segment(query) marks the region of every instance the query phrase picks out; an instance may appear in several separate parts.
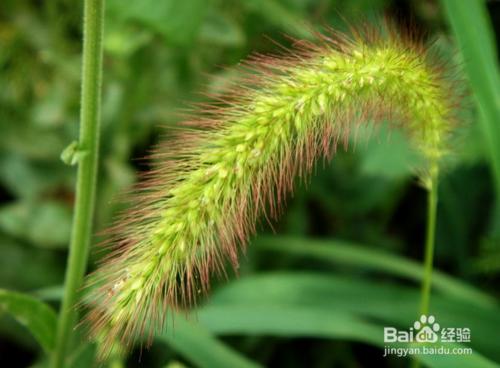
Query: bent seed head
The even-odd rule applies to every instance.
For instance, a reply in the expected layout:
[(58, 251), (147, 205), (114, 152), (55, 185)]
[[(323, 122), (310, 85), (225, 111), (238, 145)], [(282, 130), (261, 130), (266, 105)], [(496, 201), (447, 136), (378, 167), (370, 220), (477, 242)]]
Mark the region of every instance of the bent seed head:
[(100, 351), (104, 357), (114, 341), (119, 340), (126, 347), (148, 329), (151, 334), (163, 328), (167, 311), (192, 305), (199, 295), (208, 291), (210, 274), (225, 274), (223, 263), (228, 258), (236, 268), (238, 249), (254, 231), (257, 219), (268, 208), (271, 215), (276, 215), (286, 193), (291, 189), (294, 178), (310, 171), (319, 156), (331, 157), (340, 141), (345, 142), (350, 131), (366, 119), (380, 120), (388, 116), (407, 133), (413, 145), (426, 160), (425, 168), (418, 174), (425, 185), (430, 186), (448, 149), (448, 138), (453, 126), (455, 100), (444, 74), (444, 67), (431, 59), (425, 45), (387, 28), (389, 35), (383, 37), (373, 29), (350, 39), (344, 35), (320, 36), (316, 43), (303, 42), (287, 56), (255, 57), (243, 66), (247, 70), (230, 92), (224, 108), (216, 103), (198, 116), (200, 129), (181, 133), (177, 139), (168, 142), (153, 155), (155, 167), (132, 199), (131, 209), (120, 217), (119, 224), (110, 230), (113, 251), (89, 279), (90, 288), (86, 300), (92, 308), (88, 316), (94, 336), (106, 335)]

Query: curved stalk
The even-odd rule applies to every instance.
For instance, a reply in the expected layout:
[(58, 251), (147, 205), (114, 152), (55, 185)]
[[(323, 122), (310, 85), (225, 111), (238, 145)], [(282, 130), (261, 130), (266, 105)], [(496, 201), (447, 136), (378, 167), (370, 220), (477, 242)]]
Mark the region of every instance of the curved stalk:
[(83, 40), (83, 57), (82, 76), (80, 141), (78, 145), (79, 157), (80, 157), (77, 176), (75, 205), (72, 232), (66, 273), (64, 294), (58, 322), (55, 348), (52, 356), (51, 363), (51, 368), (59, 368), (64, 366), (65, 355), (76, 320), (76, 312), (74, 306), (77, 299), (77, 291), (81, 286), (88, 258), (88, 251), (92, 230), (92, 219), (94, 210), (97, 174), (99, 131), (99, 124), (100, 96), (102, 73), (102, 40), (104, 11), (103, 0), (85, 0), (84, 5)]

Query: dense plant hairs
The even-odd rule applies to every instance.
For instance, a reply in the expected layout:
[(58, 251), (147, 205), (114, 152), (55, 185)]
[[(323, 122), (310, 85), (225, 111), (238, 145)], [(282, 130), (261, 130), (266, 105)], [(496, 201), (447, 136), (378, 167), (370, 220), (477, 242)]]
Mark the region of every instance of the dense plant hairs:
[(105, 330), (103, 353), (118, 339), (126, 346), (142, 335), (146, 329), (153, 333), (164, 328), (168, 311), (193, 305), (199, 295), (208, 292), (211, 273), (225, 274), (224, 263), (228, 258), (236, 268), (238, 264), (238, 248), (244, 246), (260, 215), (276, 216), (296, 177), (308, 173), (319, 156), (330, 158), (339, 144), (346, 143), (350, 133), (362, 122), (390, 117), (396, 127), (404, 129), (415, 147), (426, 160), (425, 168), (418, 173), (422, 182), (428, 189), (435, 183), (441, 159), (446, 153), (449, 133), (453, 125), (456, 100), (445, 74), (444, 63), (433, 58), (423, 42), (409, 34), (404, 34), (387, 25), (379, 28), (366, 27), (350, 36), (335, 33), (319, 36), (316, 42), (296, 42), (296, 47), (285, 55), (271, 57), (255, 56), (243, 65), (244, 73), (225, 98), (210, 104), (173, 139), (159, 147), (153, 157), (154, 165), (133, 196), (131, 209), (120, 217), (116, 226), (110, 230), (112, 250), (88, 281), (89, 291), (86, 300), (92, 308), (88, 316), (93, 334), (100, 337)]

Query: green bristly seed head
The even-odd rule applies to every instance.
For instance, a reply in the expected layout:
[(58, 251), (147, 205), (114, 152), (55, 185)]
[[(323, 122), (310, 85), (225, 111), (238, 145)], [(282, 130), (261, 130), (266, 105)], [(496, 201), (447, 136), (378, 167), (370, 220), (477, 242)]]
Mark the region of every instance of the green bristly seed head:
[(238, 249), (254, 231), (257, 219), (268, 207), (272, 216), (276, 214), (285, 194), (291, 187), (295, 176), (308, 173), (319, 155), (330, 156), (339, 142), (345, 141), (350, 132), (367, 119), (380, 120), (389, 116), (407, 133), (413, 145), (425, 159), (425, 167), (418, 175), (428, 189), (437, 177), (442, 157), (446, 154), (449, 132), (452, 128), (454, 103), (441, 69), (431, 64), (424, 46), (393, 34), (383, 37), (371, 35), (348, 41), (343, 36), (333, 41), (325, 36), (318, 46), (304, 44), (290, 56), (255, 60), (250, 65), (252, 70), (233, 92), (225, 107), (215, 106), (199, 119), (202, 129), (182, 133), (176, 141), (166, 143), (156, 156), (156, 167), (139, 191), (130, 212), (122, 216), (120, 225), (112, 230), (115, 251), (101, 266), (90, 280), (99, 286), (91, 290), (87, 299), (94, 307), (89, 316), (95, 334), (106, 330), (110, 342), (120, 338), (126, 346), (148, 329), (151, 333), (162, 328), (169, 308), (179, 308), (193, 304), (198, 294), (208, 291), (210, 274), (224, 273), (223, 264), (228, 257), (236, 266)]

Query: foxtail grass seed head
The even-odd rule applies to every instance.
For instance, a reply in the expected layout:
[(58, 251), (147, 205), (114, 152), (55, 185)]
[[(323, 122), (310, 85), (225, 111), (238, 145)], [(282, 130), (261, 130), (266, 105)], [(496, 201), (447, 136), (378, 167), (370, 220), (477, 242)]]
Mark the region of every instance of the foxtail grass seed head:
[[(457, 100), (445, 75), (445, 64), (433, 58), (423, 43), (386, 26), (381, 30), (357, 31), (350, 37), (333, 33), (327, 36), (318, 36), (317, 42), (296, 42), (297, 46), (286, 55), (271, 57), (254, 57), (242, 67), (246, 70), (222, 104), (215, 102), (203, 111), (189, 128), (157, 150), (153, 158), (155, 165), (133, 196), (131, 209), (120, 217), (117, 225), (110, 230), (112, 252), (88, 279), (89, 291), (85, 301), (92, 306), (88, 317), (93, 335), (100, 337), (103, 355), (117, 339), (127, 346), (147, 330), (153, 333), (164, 328), (167, 312), (192, 305), (199, 295), (207, 292), (211, 274), (225, 274), (224, 262), (228, 259), (237, 267), (239, 247), (244, 246), (260, 215), (276, 215), (296, 176), (308, 174), (318, 156), (331, 157), (339, 144), (346, 144), (349, 134), (360, 123), (389, 117), (395, 127), (405, 131), (414, 147), (425, 157), (425, 167), (418, 174), (423, 184), (429, 188), (437, 175), (453, 124)], [(104, 330), (108, 339), (101, 338)]]

